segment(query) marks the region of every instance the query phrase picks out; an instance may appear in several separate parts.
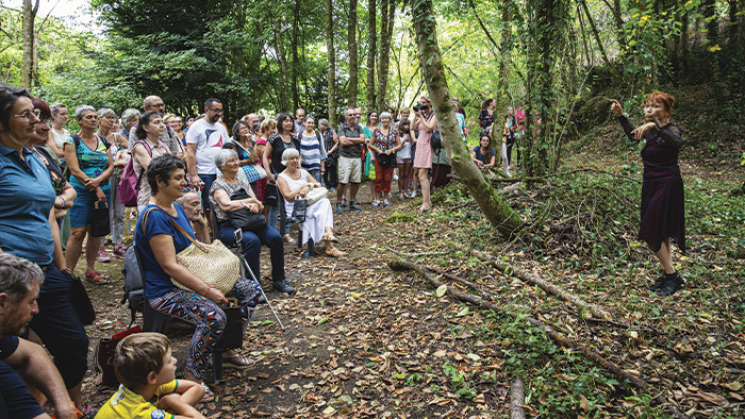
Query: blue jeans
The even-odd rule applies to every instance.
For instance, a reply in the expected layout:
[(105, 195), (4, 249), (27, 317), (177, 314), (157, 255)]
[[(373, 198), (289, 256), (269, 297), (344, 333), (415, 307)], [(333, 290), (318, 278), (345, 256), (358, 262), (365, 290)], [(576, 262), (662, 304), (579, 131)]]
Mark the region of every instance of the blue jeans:
[[(286, 222), (286, 215), (283, 207), (280, 213), (280, 201), (277, 205), (269, 207), (268, 216), (267, 220), (269, 225), (278, 230), (282, 232), (282, 235), (289, 234), (289, 223)], [(278, 217), (280, 217), (280, 225), (279, 229), (276, 228), (277, 222)]]
[(210, 190), (212, 185), (217, 178), (217, 174), (198, 174), (199, 178), (201, 179), (204, 184), (201, 192), (202, 208), (206, 215), (208, 213), (210, 208), (211, 208), (211, 204), (209, 199), (210, 195)]
[[(272, 266), (272, 281), (275, 283), (285, 279), (284, 264), (284, 250), (282, 236), (271, 226), (267, 224), (261, 232), (256, 233), (248, 231), (243, 232), (243, 238), (241, 244), (242, 248), (242, 252), (250, 268), (253, 272), (257, 280), (260, 280), (260, 259), (261, 245), (263, 244), (269, 247), (270, 251), (270, 258)], [(218, 227), (219, 233), (219, 239), (224, 243), (233, 243), (235, 229), (228, 223), (226, 222)]]

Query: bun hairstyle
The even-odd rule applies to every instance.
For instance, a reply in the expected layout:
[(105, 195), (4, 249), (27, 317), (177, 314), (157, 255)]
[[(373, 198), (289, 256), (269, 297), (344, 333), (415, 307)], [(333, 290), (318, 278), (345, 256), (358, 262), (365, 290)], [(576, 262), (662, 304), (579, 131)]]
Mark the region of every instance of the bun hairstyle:
[(495, 100), (496, 99), (490, 98), (482, 102), (481, 107), (482, 110), (484, 110), (488, 108)]

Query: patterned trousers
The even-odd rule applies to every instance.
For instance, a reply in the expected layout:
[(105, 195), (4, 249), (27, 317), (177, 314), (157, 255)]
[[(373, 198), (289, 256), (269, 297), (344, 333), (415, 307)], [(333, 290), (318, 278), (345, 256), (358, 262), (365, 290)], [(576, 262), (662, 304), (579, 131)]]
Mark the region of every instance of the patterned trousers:
[[(192, 338), (185, 369), (201, 379), (206, 370), (216, 344), (222, 335), (227, 321), (224, 311), (215, 303), (196, 293), (178, 288), (174, 288), (162, 296), (148, 300), (152, 308), (171, 317), (179, 318), (195, 326), (195, 332)], [(226, 294), (226, 298), (236, 298), (241, 309), (244, 335), (249, 320), (258, 300), (260, 285), (252, 280), (240, 278), (231, 291)]]

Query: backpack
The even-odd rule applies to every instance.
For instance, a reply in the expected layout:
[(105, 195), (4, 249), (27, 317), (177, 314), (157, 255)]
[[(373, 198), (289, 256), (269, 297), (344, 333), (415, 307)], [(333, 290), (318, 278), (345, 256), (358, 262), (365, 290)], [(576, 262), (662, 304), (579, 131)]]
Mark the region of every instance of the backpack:
[[(140, 179), (145, 172), (144, 168), (139, 175), (135, 173), (134, 166), (134, 156), (132, 156), (122, 172), (120, 181), (117, 192), (119, 202), (123, 204), (126, 207), (136, 207), (139, 189)], [(152, 151), (146, 141), (139, 140), (137, 144), (143, 144), (149, 155), (152, 157)], [(161, 147), (168, 148), (159, 141)]]
[(137, 311), (144, 312), (145, 297), (144, 294), (144, 282), (141, 273), (139, 262), (135, 250), (135, 246), (133, 245), (126, 250), (122, 272), (124, 276), (124, 284), (123, 288), (124, 292), (122, 299), (120, 303), (123, 304), (129, 300), (128, 304), (131, 314), (131, 318), (130, 327), (134, 323)]

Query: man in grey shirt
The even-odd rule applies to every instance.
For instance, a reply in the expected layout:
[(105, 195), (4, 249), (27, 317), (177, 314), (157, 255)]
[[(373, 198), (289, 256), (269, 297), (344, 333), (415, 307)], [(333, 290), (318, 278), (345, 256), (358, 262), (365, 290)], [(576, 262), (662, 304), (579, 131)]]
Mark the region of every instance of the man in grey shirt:
[(342, 124), (337, 131), (339, 137), (340, 151), (340, 156), (338, 162), (338, 180), (336, 212), (341, 214), (343, 211), (345, 193), (347, 188), (347, 184), (351, 183), (349, 210), (362, 210), (356, 199), (361, 180), (362, 166), (362, 151), (361, 147), (365, 143), (365, 139), (362, 127), (358, 124), (354, 108), (348, 108), (345, 114), (347, 122)]
[[(180, 141), (176, 136), (174, 131), (170, 127), (166, 125), (166, 129), (161, 137), (159, 137), (159, 141), (163, 142), (166, 145), (170, 152), (180, 158), (184, 158), (184, 151)], [(145, 112), (150, 111), (156, 111), (162, 116), (164, 115), (165, 105), (161, 98), (157, 96), (152, 95), (147, 97), (143, 101), (143, 108)], [(135, 124), (131, 129), (129, 135), (129, 150), (131, 151), (138, 140), (136, 133), (137, 124)]]

